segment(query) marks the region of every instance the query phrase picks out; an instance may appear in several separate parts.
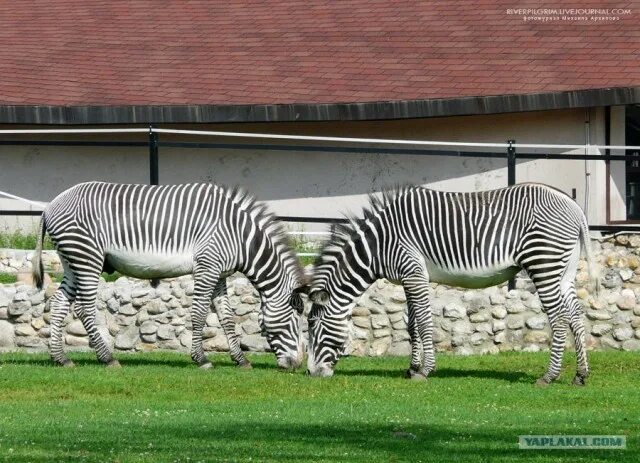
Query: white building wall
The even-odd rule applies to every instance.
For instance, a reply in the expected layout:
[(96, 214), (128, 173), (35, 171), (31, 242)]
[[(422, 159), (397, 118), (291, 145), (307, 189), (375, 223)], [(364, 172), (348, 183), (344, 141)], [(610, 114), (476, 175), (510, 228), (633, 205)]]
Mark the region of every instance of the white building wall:
[[(160, 148), (160, 183), (177, 183), (207, 181), (229, 185), (240, 184), (271, 205), (272, 209), (280, 215), (335, 217), (349, 211), (358, 214), (368, 194), (398, 183), (420, 184), (443, 190), (471, 191), (502, 187), (507, 184), (506, 160), (502, 159), (280, 151)], [(357, 122), (244, 124), (189, 127), (203, 129), (339, 136), (454, 141), (503, 142), (510, 138), (522, 143), (584, 144), (589, 133), (590, 144), (604, 143), (604, 120), (602, 108), (590, 110), (569, 110), (395, 121)], [(149, 175), (147, 148), (122, 148), (15, 146), (0, 146), (0, 190), (38, 201), (48, 201), (61, 191), (79, 182), (93, 180), (146, 183)], [(589, 171), (589, 218), (591, 223), (605, 223), (605, 179), (603, 162), (532, 160), (520, 160), (517, 165), (517, 182), (532, 181), (547, 183), (569, 193), (576, 188), (578, 204), (585, 206), (585, 173)], [(141, 135), (100, 135), (91, 139), (125, 139), (146, 140)], [(0, 200), (1, 208), (17, 208), (14, 201)], [(184, 140), (188, 138), (161, 134), (160, 139)], [(22, 221), (28, 227), (36, 221), (28, 219)], [(11, 223), (7, 218), (0, 217), (5, 226)], [(198, 136), (197, 141), (215, 141)], [(217, 139), (216, 142), (235, 142), (239, 141)]]

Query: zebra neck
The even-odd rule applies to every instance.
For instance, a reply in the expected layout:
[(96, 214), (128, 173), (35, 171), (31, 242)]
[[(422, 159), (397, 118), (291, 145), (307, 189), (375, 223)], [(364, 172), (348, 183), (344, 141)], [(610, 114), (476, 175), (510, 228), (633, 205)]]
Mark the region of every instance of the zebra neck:
[(352, 303), (360, 297), (375, 281), (381, 277), (379, 274), (379, 263), (372, 244), (363, 236), (359, 236), (345, 243), (338, 254), (337, 267), (329, 272), (328, 276), (330, 282), (328, 285), (336, 296), (340, 299), (343, 304), (347, 305)]
[(243, 272), (247, 278), (259, 292), (268, 298), (275, 294), (279, 293), (282, 286), (285, 282), (286, 276), (283, 271), (274, 271), (257, 273), (255, 272), (252, 273), (247, 271), (248, 272)]
[(258, 291), (267, 296), (277, 293), (281, 285), (284, 284), (286, 277), (284, 269), (283, 260), (279, 254), (277, 246), (269, 239), (263, 235), (245, 247), (245, 255), (244, 262), (240, 262), (240, 271), (248, 278)]

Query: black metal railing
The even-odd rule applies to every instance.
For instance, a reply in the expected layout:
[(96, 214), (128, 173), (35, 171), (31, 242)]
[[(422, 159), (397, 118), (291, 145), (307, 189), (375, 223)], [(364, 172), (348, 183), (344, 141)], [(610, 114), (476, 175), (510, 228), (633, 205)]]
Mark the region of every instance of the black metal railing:
[[(326, 146), (303, 144), (274, 144), (214, 143), (161, 140), (151, 124), (147, 141), (97, 141), (51, 140), (0, 140), (0, 146), (61, 146), (78, 147), (149, 147), (149, 184), (156, 185), (160, 183), (160, 147), (198, 149), (252, 150), (275, 151), (318, 152), (352, 154), (434, 156), (490, 158), (505, 159), (507, 168), (507, 185), (516, 184), (516, 168), (518, 159), (598, 160), (609, 161), (624, 161), (628, 159), (625, 155), (610, 155), (608, 148), (603, 154), (516, 153), (516, 140), (511, 139), (507, 141), (507, 148), (505, 152), (489, 151), (472, 151), (426, 148), (394, 148), (372, 147)], [(324, 223), (329, 224), (346, 223), (347, 219), (299, 216), (279, 216), (277, 220), (300, 223)], [(640, 226), (626, 225), (591, 225), (590, 230), (611, 233), (628, 231), (640, 233)], [(0, 210), (0, 216), (40, 216), (42, 211), (20, 210)]]

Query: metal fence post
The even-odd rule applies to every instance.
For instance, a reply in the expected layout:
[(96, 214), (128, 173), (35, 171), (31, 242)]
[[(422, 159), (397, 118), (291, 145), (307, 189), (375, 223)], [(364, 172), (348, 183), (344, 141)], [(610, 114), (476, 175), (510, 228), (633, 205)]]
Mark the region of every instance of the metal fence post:
[(514, 145), (516, 141), (512, 139), (507, 141), (508, 145), (507, 152), (507, 171), (508, 177), (507, 181), (509, 186), (515, 185), (516, 181), (516, 150)]
[(153, 132), (154, 126), (150, 124), (149, 129), (149, 155), (150, 177), (150, 185), (159, 185), (159, 174), (158, 151), (158, 138), (157, 133)]
[[(516, 181), (516, 157), (515, 140), (511, 139), (507, 141), (508, 145), (507, 152), (507, 181), (509, 186), (515, 185)], [(511, 290), (515, 289), (515, 279), (513, 278), (508, 281), (508, 289)]]

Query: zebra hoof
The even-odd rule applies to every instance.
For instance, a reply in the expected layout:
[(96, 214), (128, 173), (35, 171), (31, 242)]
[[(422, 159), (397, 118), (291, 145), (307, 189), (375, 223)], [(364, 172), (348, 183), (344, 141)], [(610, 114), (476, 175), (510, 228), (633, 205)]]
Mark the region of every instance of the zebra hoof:
[(422, 372), (414, 370), (410, 368), (410, 369), (407, 370), (405, 374), (405, 378), (415, 381), (426, 381), (427, 379), (427, 375)]
[(578, 375), (577, 375), (573, 378), (572, 383), (573, 385), (578, 386), (585, 386), (585, 377)]
[(113, 359), (107, 363), (105, 367), (113, 369), (117, 369), (121, 368), (121, 365), (118, 360), (114, 359)]
[(213, 368), (213, 364), (211, 362), (207, 362), (200, 365), (199, 366), (200, 369), (206, 370), (211, 369)]
[(542, 377), (538, 379), (535, 384), (539, 387), (546, 387), (550, 385), (551, 381), (549, 381), (546, 377)]
[(61, 361), (59, 365), (65, 368), (73, 368), (75, 367), (75, 363), (72, 361), (68, 359)]
[(245, 361), (245, 362), (240, 363), (236, 366), (241, 369), (250, 370), (252, 369), (252, 365), (249, 361)]

